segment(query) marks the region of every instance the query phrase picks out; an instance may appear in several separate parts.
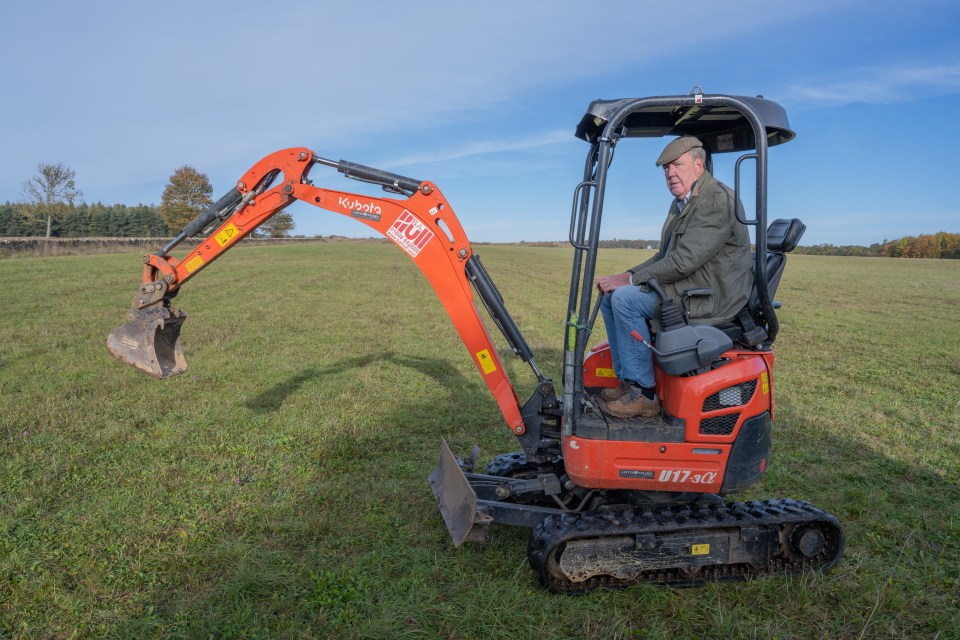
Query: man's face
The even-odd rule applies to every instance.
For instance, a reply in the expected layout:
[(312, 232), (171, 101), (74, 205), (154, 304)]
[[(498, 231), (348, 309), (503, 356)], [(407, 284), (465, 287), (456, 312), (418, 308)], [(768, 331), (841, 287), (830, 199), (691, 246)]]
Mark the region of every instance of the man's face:
[(695, 182), (703, 172), (703, 165), (701, 160), (693, 158), (689, 151), (672, 162), (664, 165), (663, 167), (668, 188), (674, 197), (681, 198), (689, 192)]

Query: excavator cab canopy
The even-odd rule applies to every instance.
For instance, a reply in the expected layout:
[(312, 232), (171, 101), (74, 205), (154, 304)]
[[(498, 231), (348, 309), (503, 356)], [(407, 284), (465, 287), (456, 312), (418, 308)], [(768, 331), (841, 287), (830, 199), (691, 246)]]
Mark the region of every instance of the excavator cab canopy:
[[(689, 99), (690, 104), (679, 105), (665, 97), (663, 102), (631, 111), (623, 120), (616, 133), (621, 137), (657, 137), (691, 135), (698, 137), (710, 153), (738, 152), (756, 149), (754, 130), (742, 109), (728, 104), (711, 104), (707, 102), (695, 102), (696, 94)], [(766, 129), (768, 147), (788, 142), (796, 136), (790, 128), (785, 110), (778, 104), (760, 97), (747, 97), (735, 96), (736, 100), (754, 111)], [(638, 101), (634, 99), (601, 100), (591, 102), (576, 129), (576, 137), (591, 143), (597, 140), (610, 120)]]
[[(593, 305), (595, 271), (608, 172), (616, 145), (627, 138), (660, 138), (688, 135), (696, 136), (708, 151), (707, 168), (714, 153), (740, 153), (734, 167), (733, 189), (736, 201), (741, 202), (741, 170), (742, 160), (753, 159), (753, 219), (746, 218), (744, 210), (738, 207), (737, 220), (753, 229), (755, 304), (751, 310), (751, 322), (764, 330), (750, 334), (753, 345), (772, 345), (779, 328), (771, 292), (776, 285), (767, 272), (767, 168), (769, 147), (789, 142), (795, 137), (782, 106), (760, 96), (752, 97), (723, 94), (706, 94), (698, 85), (690, 94), (591, 101), (576, 128), (574, 135), (590, 144), (582, 180), (575, 189), (568, 239), (575, 250), (568, 307), (568, 335), (565, 345), (564, 379), (573, 381), (563, 396), (564, 426), (573, 430), (582, 398), (584, 356), (599, 307)], [(796, 221), (794, 237), (802, 233), (802, 223)]]

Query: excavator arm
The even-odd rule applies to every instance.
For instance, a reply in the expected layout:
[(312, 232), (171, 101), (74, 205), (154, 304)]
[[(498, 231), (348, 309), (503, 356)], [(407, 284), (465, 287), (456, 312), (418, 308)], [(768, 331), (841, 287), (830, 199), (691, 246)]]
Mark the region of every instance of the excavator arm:
[[(251, 167), (237, 182), (236, 187), (187, 225), (181, 233), (159, 252), (145, 256), (142, 283), (134, 297), (127, 323), (109, 333), (108, 348), (116, 358), (151, 376), (163, 379), (183, 372), (188, 368), (179, 343), (179, 333), (187, 314), (170, 304), (182, 286), (267, 220), (298, 200), (362, 222), (394, 243), (417, 265), (434, 289), (514, 434), (523, 436), (525, 427), (517, 396), (476, 307), (473, 287), (516, 353), (530, 365), (542, 384), (545, 380), (533, 364), (531, 352), (474, 252), (449, 202), (435, 185), (351, 162), (324, 160), (307, 148), (290, 148), (270, 154)], [(315, 165), (331, 166), (350, 178), (373, 183), (405, 198), (372, 197), (313, 186), (307, 176)], [(181, 260), (168, 253), (184, 240), (205, 233), (206, 237)]]

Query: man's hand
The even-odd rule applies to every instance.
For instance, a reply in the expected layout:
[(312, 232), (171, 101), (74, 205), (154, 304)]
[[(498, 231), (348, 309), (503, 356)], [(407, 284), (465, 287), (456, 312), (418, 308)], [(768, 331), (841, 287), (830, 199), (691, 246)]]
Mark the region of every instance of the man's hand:
[(629, 271), (624, 273), (604, 276), (601, 276), (596, 279), (596, 285), (599, 290), (605, 294), (609, 294), (619, 287), (630, 285), (630, 279), (632, 275)]

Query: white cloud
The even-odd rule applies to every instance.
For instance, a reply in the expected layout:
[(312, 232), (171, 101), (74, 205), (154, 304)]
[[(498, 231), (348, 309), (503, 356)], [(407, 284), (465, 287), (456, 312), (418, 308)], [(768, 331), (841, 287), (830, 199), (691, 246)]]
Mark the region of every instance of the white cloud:
[(786, 101), (814, 106), (835, 106), (857, 102), (876, 103), (893, 103), (960, 92), (960, 62), (923, 65), (901, 65), (890, 67), (871, 67), (845, 71), (842, 76), (815, 78), (790, 86), (782, 99)]
[(498, 140), (492, 140), (470, 141), (462, 145), (438, 152), (423, 153), (405, 156), (386, 161), (380, 164), (386, 168), (390, 168), (449, 161), (504, 152), (525, 150), (560, 143), (568, 143), (572, 137), (570, 130), (545, 132), (525, 138), (514, 138)]

